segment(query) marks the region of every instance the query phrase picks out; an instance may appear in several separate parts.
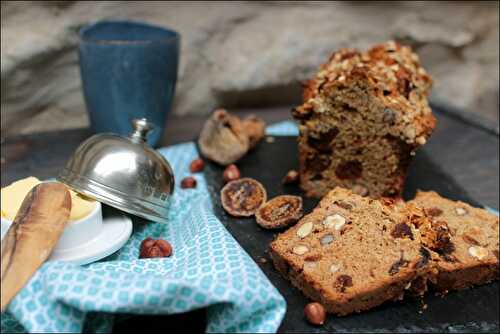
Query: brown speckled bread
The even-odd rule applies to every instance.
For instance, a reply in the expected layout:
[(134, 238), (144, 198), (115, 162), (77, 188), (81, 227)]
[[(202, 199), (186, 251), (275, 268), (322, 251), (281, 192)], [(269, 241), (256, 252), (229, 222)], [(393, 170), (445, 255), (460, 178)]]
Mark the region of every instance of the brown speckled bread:
[(356, 193), (373, 197), (388, 196), (398, 196), (402, 191), (410, 158), (418, 147), (424, 145), (436, 124), (426, 99), (431, 86), (431, 80), (419, 63), (418, 57), (409, 48), (394, 42), (387, 42), (362, 53), (353, 49), (343, 49), (333, 53), (328, 62), (322, 65), (315, 77), (307, 82), (304, 92), (304, 103), (293, 110), (293, 117), (300, 122), (299, 150), (300, 176), (301, 186), (308, 196), (321, 197), (336, 186), (350, 188)]
[(452, 201), (442, 197), (434, 192), (418, 192), (416, 198), (410, 202), (420, 206), (434, 221), (434, 225), (449, 229), (450, 238), (441, 241), (441, 245), (437, 245), (434, 250), (433, 257), (437, 264), (438, 274), (435, 280), (434, 288), (444, 292), (450, 290), (467, 288), (472, 285), (483, 284), (499, 278), (499, 218), (483, 209), (475, 208), (465, 203)]
[(270, 254), (275, 266), (281, 274), (308, 297), (322, 304), (328, 312), (343, 315), (369, 309), (389, 300), (400, 300), (407, 291), (423, 295), (426, 288), (426, 279), (431, 273), (430, 252), (421, 245), (419, 226), (429, 224), (429, 221), (420, 209), (412, 205), (395, 205), (394, 201), (385, 199), (379, 200), (359, 196), (346, 189), (336, 188), (327, 194), (313, 212), (301, 219), (297, 224), (278, 236), (270, 245)]

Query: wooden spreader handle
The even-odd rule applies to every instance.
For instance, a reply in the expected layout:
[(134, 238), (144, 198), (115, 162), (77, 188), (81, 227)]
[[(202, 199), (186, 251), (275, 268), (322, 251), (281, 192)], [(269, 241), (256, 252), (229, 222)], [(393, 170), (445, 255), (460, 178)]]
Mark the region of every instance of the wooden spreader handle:
[(60, 237), (69, 218), (72, 203), (70, 193), (65, 185), (55, 182), (38, 184), (26, 196), (12, 224), (1, 243), (1, 311), (3, 312), (12, 299), (24, 286), (40, 266), (47, 260)]

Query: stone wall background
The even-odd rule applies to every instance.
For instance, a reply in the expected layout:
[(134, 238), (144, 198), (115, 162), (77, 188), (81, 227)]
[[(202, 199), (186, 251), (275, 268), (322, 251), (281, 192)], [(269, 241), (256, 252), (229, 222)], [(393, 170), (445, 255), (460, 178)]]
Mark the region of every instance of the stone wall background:
[(1, 122), (2, 136), (64, 128), (82, 127), (88, 124), (81, 90), (76, 49), (78, 28), (85, 24), (102, 19), (126, 19), (141, 20), (170, 27), (179, 31), (182, 37), (181, 61), (174, 110), (176, 115), (207, 114), (217, 106), (246, 107), (294, 103), (300, 99), (300, 81), (311, 75), (333, 50), (346, 46), (365, 48), (376, 42), (396, 39), (412, 45), (435, 80), (432, 99), (479, 114), (498, 123), (499, 115), (499, 2), (423, 2), (405, 1), (388, 3), (360, 2), (233, 2), (229, 3), (185, 2), (140, 2), (26, 1), (10, 2), (2, 1), (1, 6)]

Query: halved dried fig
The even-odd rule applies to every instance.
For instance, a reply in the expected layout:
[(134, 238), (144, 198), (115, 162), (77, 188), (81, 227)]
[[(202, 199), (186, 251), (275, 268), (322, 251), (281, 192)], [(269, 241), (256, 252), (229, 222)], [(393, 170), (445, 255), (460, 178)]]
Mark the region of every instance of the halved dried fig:
[(265, 189), (261, 183), (251, 178), (242, 178), (227, 183), (221, 190), (221, 202), (223, 207), (226, 212), (233, 216), (240, 217), (249, 217), (255, 214), (257, 210), (267, 199), (267, 194)]
[(250, 142), (244, 126), (239, 118), (229, 114), (225, 109), (217, 109), (205, 123), (200, 134), (198, 142), (201, 153), (207, 158), (222, 165), (228, 165), (236, 161), (245, 155), (248, 151), (250, 146)]
[(264, 228), (269, 229), (281, 228), (289, 226), (299, 220), (303, 214), (302, 198), (298, 196), (282, 195), (283, 196), (278, 196), (265, 203), (255, 212), (257, 224)]

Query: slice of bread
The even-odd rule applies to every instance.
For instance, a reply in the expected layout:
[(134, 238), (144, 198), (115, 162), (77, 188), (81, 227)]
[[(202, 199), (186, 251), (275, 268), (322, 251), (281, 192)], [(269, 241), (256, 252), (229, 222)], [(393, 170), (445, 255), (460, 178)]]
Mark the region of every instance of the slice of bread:
[[(437, 242), (434, 246), (428, 245), (434, 250), (433, 258), (437, 265), (438, 274), (433, 279), (433, 288), (443, 292), (450, 290), (464, 289), (473, 285), (483, 284), (499, 278), (499, 218), (483, 209), (475, 208), (465, 203), (444, 198), (435, 192), (418, 192), (414, 200), (408, 202), (422, 207), (428, 216), (433, 220), (432, 224), (437, 235)], [(443, 236), (447, 233), (440, 233), (447, 230), (448, 236)]]
[[(389, 300), (399, 300), (411, 288), (413, 293), (422, 294), (425, 290), (427, 277), (431, 275), (432, 268), (430, 260), (431, 254), (422, 244), (419, 226), (428, 226), (430, 222), (423, 211), (413, 205), (400, 205), (394, 201), (385, 199), (378, 200), (362, 197), (342, 188), (335, 188), (326, 195), (312, 213), (302, 218), (297, 224), (278, 236), (270, 245), (270, 254), (275, 266), (282, 275), (288, 279), (308, 297), (323, 304), (327, 312), (342, 315), (369, 309)], [(418, 283), (414, 288), (412, 283)]]

